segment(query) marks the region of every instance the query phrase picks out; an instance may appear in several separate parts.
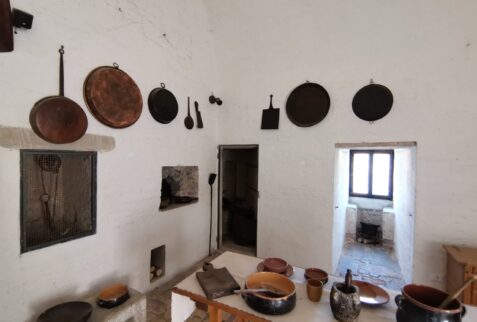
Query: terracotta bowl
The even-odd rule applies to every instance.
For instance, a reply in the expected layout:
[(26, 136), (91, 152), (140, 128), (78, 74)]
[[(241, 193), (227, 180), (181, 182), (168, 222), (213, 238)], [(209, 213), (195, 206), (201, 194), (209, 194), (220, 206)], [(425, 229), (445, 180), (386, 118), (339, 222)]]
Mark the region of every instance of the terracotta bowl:
[(328, 273), (323, 270), (316, 268), (306, 268), (305, 271), (304, 275), (306, 280), (311, 279), (309, 278), (314, 279), (322, 281), (324, 286), (328, 281)]
[(286, 261), (280, 258), (266, 258), (263, 262), (265, 269), (266, 270), (272, 272), (278, 273), (282, 273), (286, 271), (288, 264)]

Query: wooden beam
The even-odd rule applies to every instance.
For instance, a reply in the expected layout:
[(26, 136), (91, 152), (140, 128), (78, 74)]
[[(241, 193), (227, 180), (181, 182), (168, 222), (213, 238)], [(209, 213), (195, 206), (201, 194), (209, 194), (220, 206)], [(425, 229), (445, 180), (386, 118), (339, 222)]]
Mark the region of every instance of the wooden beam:
[[(219, 313), (221, 320), (221, 313), (217, 312), (220, 311), (224, 311), (235, 316), (239, 319), (246, 321), (257, 322), (273, 322), (255, 315), (227, 305), (216, 301), (210, 300), (205, 297), (177, 287), (173, 287), (171, 292), (184, 296), (188, 297), (194, 301), (206, 304), (210, 315), (211, 311), (215, 318), (219, 318)], [(215, 321), (210, 316), (211, 320), (209, 321)]]

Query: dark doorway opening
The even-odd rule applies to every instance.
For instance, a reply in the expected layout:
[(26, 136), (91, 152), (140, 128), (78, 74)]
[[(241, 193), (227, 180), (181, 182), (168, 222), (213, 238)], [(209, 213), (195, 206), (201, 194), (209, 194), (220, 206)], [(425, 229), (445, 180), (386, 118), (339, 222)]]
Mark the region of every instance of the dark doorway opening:
[(258, 145), (221, 145), (219, 148), (219, 199), (218, 211), (219, 217), (217, 230), (218, 232), (218, 248), (222, 250), (229, 250), (255, 256), (257, 248), (257, 207), (259, 194), (258, 191)]

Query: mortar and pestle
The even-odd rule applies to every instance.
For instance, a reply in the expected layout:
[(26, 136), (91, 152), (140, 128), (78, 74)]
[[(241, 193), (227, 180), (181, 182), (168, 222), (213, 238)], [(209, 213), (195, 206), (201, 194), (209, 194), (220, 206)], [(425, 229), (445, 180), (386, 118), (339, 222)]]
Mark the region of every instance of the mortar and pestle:
[(359, 296), (359, 287), (352, 285), (352, 275), (351, 270), (348, 269), (346, 274), (344, 283), (339, 283), (335, 282), (332, 287), (330, 295), (330, 304), (333, 315), (335, 319), (341, 322), (357, 322), (360, 312), (361, 308), (361, 304)]

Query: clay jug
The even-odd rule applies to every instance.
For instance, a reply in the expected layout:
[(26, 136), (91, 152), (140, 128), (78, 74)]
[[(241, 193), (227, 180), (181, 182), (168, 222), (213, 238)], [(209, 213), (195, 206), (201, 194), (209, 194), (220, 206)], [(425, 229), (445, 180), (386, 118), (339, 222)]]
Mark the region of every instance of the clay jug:
[(357, 322), (360, 313), (361, 307), (361, 303), (359, 297), (359, 288), (352, 285), (352, 275), (351, 270), (348, 269), (346, 274), (344, 283), (334, 283), (331, 290), (330, 297), (330, 304), (332, 312), (336, 320), (343, 322)]

